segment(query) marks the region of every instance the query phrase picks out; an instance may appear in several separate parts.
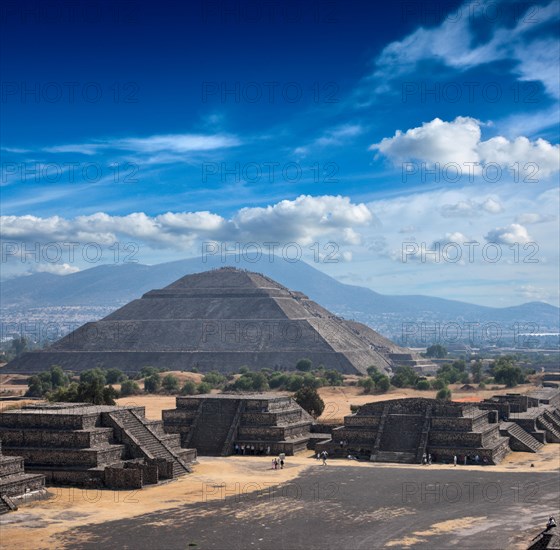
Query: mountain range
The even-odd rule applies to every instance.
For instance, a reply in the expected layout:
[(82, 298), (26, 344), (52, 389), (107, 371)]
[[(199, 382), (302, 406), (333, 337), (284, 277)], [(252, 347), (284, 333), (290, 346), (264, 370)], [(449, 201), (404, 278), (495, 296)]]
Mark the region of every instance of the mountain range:
[(71, 306), (84, 308), (99, 307), (109, 310), (117, 308), (151, 290), (164, 287), (182, 276), (229, 265), (265, 274), (288, 288), (302, 292), (318, 303), (338, 315), (368, 324), (384, 335), (397, 340), (404, 332), (413, 339), (421, 334), (421, 322), (426, 332), (442, 330), (441, 326), (447, 326), (447, 335), (456, 333), (459, 325), (463, 337), (469, 333), (468, 322), (474, 331), (488, 323), (498, 323), (503, 332), (512, 331), (516, 322), (519, 330), (534, 333), (545, 331), (557, 331), (560, 325), (560, 308), (541, 302), (531, 302), (512, 307), (496, 308), (422, 295), (384, 295), (367, 288), (342, 283), (302, 261), (292, 263), (272, 257), (257, 264), (232, 258), (225, 262), (216, 257), (208, 257), (205, 262), (201, 258), (185, 259), (150, 266), (141, 264), (102, 265), (67, 275), (39, 273), (8, 280), (2, 283), (0, 295), (3, 319), (10, 312), (17, 311), (19, 316), (46, 308)]

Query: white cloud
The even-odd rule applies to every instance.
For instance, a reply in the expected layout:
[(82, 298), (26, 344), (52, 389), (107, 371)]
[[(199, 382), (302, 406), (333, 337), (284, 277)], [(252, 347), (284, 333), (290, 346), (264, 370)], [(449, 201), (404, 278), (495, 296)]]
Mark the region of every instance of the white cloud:
[(344, 124), (325, 131), (320, 137), (319, 137), (306, 145), (297, 147), (294, 149), (294, 153), (298, 156), (306, 156), (312, 148), (317, 147), (321, 147), (319, 148), (341, 145), (352, 138), (364, 133), (364, 128), (358, 124)]
[(444, 204), (440, 209), (442, 216), (449, 218), (458, 217), (473, 217), (478, 216), (485, 212), (492, 214), (497, 214), (503, 211), (503, 206), (499, 201), (493, 198), (489, 198), (482, 202), (469, 199), (465, 200), (461, 200), (452, 204)]
[(390, 43), (383, 50), (376, 60), (376, 69), (372, 77), (380, 83), (377, 87), (378, 91), (388, 90), (387, 82), (396, 77), (416, 70), (418, 63), (424, 60), (434, 60), (460, 71), (464, 71), (485, 64), (498, 61), (513, 60), (512, 71), (518, 75), (520, 80), (529, 80), (540, 81), (550, 95), (557, 98), (559, 94), (557, 68), (558, 60), (558, 46), (556, 41), (542, 38), (538, 32), (543, 26), (557, 21), (560, 14), (560, 5), (553, 1), (545, 6), (527, 6), (527, 13), (518, 16), (516, 25), (510, 28), (500, 25), (496, 20), (486, 42), (478, 43), (473, 30), (481, 24), (488, 26), (492, 21), (486, 12), (487, 4), (492, 3), (494, 8), (503, 9), (506, 5), (493, 2), (467, 2), (446, 17), (439, 26), (428, 29), (421, 27), (401, 40)]
[(496, 228), (488, 232), (485, 238), (488, 242), (494, 242), (500, 244), (512, 244), (516, 243), (525, 244), (534, 240), (529, 235), (527, 229), (522, 225), (518, 223), (515, 223), (505, 227)]
[(50, 263), (43, 263), (38, 265), (36, 271), (39, 272), (45, 272), (54, 274), (59, 275), (65, 275), (78, 272), (80, 268), (74, 265), (70, 265), (67, 263), (60, 264)]
[(520, 224), (527, 225), (544, 223), (557, 220), (557, 216), (551, 215), (544, 215), (534, 212), (528, 212), (526, 213), (521, 213), (515, 218), (515, 222)]
[(372, 145), (369, 149), (378, 151), (389, 158), (396, 164), (408, 161), (419, 160), (433, 166), (437, 163), (441, 165), (453, 164), (458, 166), (457, 171), (466, 175), (480, 172), (480, 168), (496, 164), (513, 173), (517, 172), (517, 180), (535, 183), (560, 169), (560, 145), (553, 145), (542, 138), (532, 142), (525, 137), (519, 137), (512, 141), (502, 136), (494, 137), (485, 141), (481, 140), (481, 122), (471, 117), (458, 117), (449, 123), (438, 118), (411, 129), (404, 132), (397, 130), (394, 136)]
[(112, 139), (108, 138), (89, 143), (75, 144), (68, 144), (43, 148), (44, 152), (57, 153), (81, 153), (87, 155), (93, 155), (103, 150), (120, 150), (146, 154), (169, 153), (180, 154), (228, 148), (240, 145), (241, 141), (238, 137), (221, 134), (208, 135), (198, 134), (169, 134), (167, 135), (156, 135), (143, 138), (130, 138)]
[(95, 242), (102, 246), (109, 246), (120, 240), (127, 239), (149, 246), (162, 247), (175, 250), (188, 250), (201, 240), (252, 242), (274, 241), (284, 244), (293, 241), (303, 246), (312, 244), (320, 238), (322, 243), (331, 240), (340, 245), (358, 244), (362, 238), (355, 228), (367, 225), (375, 219), (365, 204), (353, 204), (348, 197), (303, 195), (293, 200), (285, 200), (271, 206), (242, 208), (230, 220), (208, 211), (192, 212), (169, 212), (151, 217), (141, 211), (124, 216), (113, 216), (102, 212), (70, 219), (57, 216), (42, 218), (34, 216), (4, 216), (0, 218), (4, 241), (27, 242)]

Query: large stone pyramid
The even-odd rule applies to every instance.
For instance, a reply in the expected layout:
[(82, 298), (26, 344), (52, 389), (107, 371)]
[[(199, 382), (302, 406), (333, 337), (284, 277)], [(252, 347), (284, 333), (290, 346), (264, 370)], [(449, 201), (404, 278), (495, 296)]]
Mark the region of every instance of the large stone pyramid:
[(202, 372), (217, 370), (222, 372), (235, 371), (244, 366), (253, 369), (269, 368), (283, 370), (293, 369), (298, 360), (304, 357), (310, 358), (314, 364), (348, 373), (363, 373), (373, 364), (383, 372), (392, 367), (394, 358), (407, 352), (363, 324), (344, 320), (334, 315), (301, 293), (290, 290), (264, 275), (228, 267), (186, 276), (162, 289), (150, 291), (97, 322), (88, 323), (43, 350), (24, 354), (7, 365), (3, 372), (31, 373), (46, 369), (55, 364), (69, 370), (78, 371), (97, 367), (118, 368), (131, 374), (146, 366), (163, 367), (169, 370), (189, 370), (195, 367)]

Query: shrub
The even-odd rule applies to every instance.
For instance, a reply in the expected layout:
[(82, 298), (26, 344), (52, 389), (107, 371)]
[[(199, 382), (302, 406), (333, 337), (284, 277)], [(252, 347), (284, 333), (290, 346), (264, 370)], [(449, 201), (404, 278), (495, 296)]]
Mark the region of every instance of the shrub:
[(429, 346), (426, 351), (426, 356), (428, 357), (443, 358), (447, 355), (447, 349), (443, 346), (439, 344), (434, 344), (430, 346)]
[(121, 396), (127, 396), (140, 394), (141, 392), (140, 388), (137, 382), (129, 379), (122, 382), (121, 387), (121, 391), (120, 389)]
[(209, 384), (212, 388), (216, 388), (222, 386), (226, 381), (226, 377), (218, 372), (210, 372), (205, 374), (202, 380), (202, 382)]
[(376, 390), (377, 390), (384, 393), (388, 391), (390, 387), (391, 383), (388, 377), (384, 375), (383, 375), (377, 379), (376, 384)]
[(161, 378), (158, 373), (154, 373), (144, 379), (144, 389), (146, 393), (157, 393), (161, 387)]
[(241, 366), (239, 370), (239, 374), (245, 374), (249, 372), (249, 368), (245, 366)]
[(191, 380), (186, 380), (182, 387), (180, 391), (181, 395), (195, 395), (197, 392), (197, 387), (195, 383)]
[(339, 372), (335, 370), (326, 370), (323, 375), (327, 382), (331, 386), (342, 386), (344, 382), (343, 375)]
[(450, 400), (451, 398), (451, 390), (446, 387), (441, 389), (437, 392), (436, 397), (437, 399), (446, 400)]
[(359, 386), (363, 388), (364, 393), (369, 393), (375, 388), (375, 384), (374, 380), (370, 377), (369, 376), (366, 378), (360, 379), (358, 383)]
[(483, 390), (486, 389), (486, 384), (482, 382), (480, 382), (478, 386), (478, 388)]
[(205, 394), (210, 393), (212, 388), (211, 387), (210, 385), (204, 382), (201, 382), (197, 387), (197, 392), (200, 394)]
[(303, 384), (304, 380), (303, 376), (295, 374), (291, 375), (290, 374), (286, 383), (286, 388), (290, 391), (297, 391), (303, 387)]
[(430, 390), (431, 386), (429, 381), (425, 379), (424, 379), (417, 381), (416, 388), (417, 390), (424, 391)]
[(312, 368), (313, 364), (311, 360), (306, 358), (301, 358), (296, 364), (296, 368), (298, 371), (305, 372), (310, 372)]
[(60, 366), (52, 365), (49, 370), (36, 375), (31, 376), (27, 381), (28, 385), (28, 389), (25, 395), (32, 397), (43, 397), (50, 391), (65, 387), (69, 384), (69, 379)]
[(446, 381), (440, 378), (436, 378), (431, 381), (431, 387), (434, 389), (438, 390), (442, 389), (446, 387)]
[(162, 383), (162, 387), (168, 392), (174, 392), (178, 391), (179, 387), (179, 381), (177, 377), (171, 374), (168, 374), (163, 378)]
[(395, 374), (391, 380), (391, 384), (395, 386), (400, 388), (409, 386), (410, 387), (415, 387), (418, 377), (415, 371), (411, 367), (407, 366), (402, 366), (397, 368)]
[(144, 366), (140, 371), (138, 377), (141, 378), (146, 378), (151, 376), (155, 374), (159, 374), (159, 369), (149, 366)]
[(110, 384), (116, 384), (121, 382), (127, 379), (127, 377), (120, 369), (112, 368), (107, 370), (105, 374), (107, 383)]
[(314, 418), (318, 418), (324, 410), (325, 406), (324, 402), (315, 389), (308, 387), (303, 387), (294, 394), (294, 400)]
[(316, 377), (312, 374), (311, 373), (307, 373), (303, 375), (303, 386), (304, 386), (316, 389), (321, 386), (321, 379)]
[(287, 384), (288, 377), (286, 374), (277, 372), (273, 374), (272, 375), (268, 381), (270, 388), (276, 389), (277, 388), (283, 387)]

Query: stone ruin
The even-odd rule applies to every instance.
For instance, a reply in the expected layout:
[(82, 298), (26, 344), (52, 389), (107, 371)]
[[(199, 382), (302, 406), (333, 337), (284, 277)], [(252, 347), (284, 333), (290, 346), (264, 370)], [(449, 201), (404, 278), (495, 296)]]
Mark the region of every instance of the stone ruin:
[(32, 474), (24, 472), (24, 459), (20, 456), (4, 456), (2, 449), (2, 442), (0, 439), (0, 515), (17, 509), (17, 502), (30, 494), (44, 493), (45, 476), (40, 474)]
[(226, 456), (233, 454), (236, 446), (255, 446), (255, 454), (274, 454), (283, 453), (290, 455), (307, 448), (311, 441), (322, 435), (309, 433), (314, 419), (291, 398), (272, 393), (266, 394), (210, 394), (176, 398), (176, 409), (163, 411), (164, 431), (169, 434), (180, 434), (182, 447), (195, 447), (199, 455)]
[(132, 406), (108, 406), (73, 403), (27, 405), (21, 409), (0, 412), (0, 438), (3, 442), (4, 454), (19, 457), (19, 461), (25, 460), (25, 472), (43, 474), (36, 477), (55, 484), (67, 484), (85, 486), (119, 488), (140, 488), (146, 484), (154, 484), (166, 479), (173, 479), (192, 471), (188, 463), (196, 460), (196, 450), (180, 448), (180, 436), (165, 434), (161, 421), (146, 420), (144, 407)]
[(560, 550), (560, 533), (558, 527), (552, 527), (552, 528), (544, 530), (540, 533), (531, 541), (530, 545), (527, 550)]
[(556, 387), (542, 387), (525, 395), (513, 393), (509, 393), (505, 395), (497, 395), (485, 400), (479, 404), (479, 408), (497, 410), (500, 420), (500, 430), (503, 435), (507, 435), (510, 439), (510, 448), (515, 451), (536, 452), (546, 443), (560, 443), (560, 390)]
[(76, 372), (97, 367), (118, 368), (130, 374), (137, 372), (144, 366), (162, 367), (168, 370), (187, 370), (236, 372), (243, 366), (253, 369), (293, 370), (298, 360), (306, 356), (316, 364), (348, 374), (365, 374), (367, 368), (373, 365), (385, 373), (399, 364), (411, 364), (421, 371), (426, 365), (409, 350), (400, 347), (365, 325), (338, 317), (299, 292), (290, 290), (264, 275), (232, 268), (222, 268), (185, 276), (164, 288), (150, 291), (98, 321), (86, 324), (62, 338), (46, 349), (26, 353), (8, 363), (2, 370), (6, 373), (32, 373), (48, 369), (52, 364)]
[(421, 463), (424, 453), (431, 454), (436, 462), (452, 462), (454, 457), (474, 457), (478, 455), (481, 463), (498, 464), (509, 451), (508, 438), (501, 435), (495, 412), (479, 410), (476, 405), (422, 398), (406, 398), (370, 403), (360, 407), (357, 413), (344, 417), (344, 426), (332, 430), (332, 440), (319, 443), (316, 448), (319, 452), (323, 450), (334, 456), (355, 456), (380, 462)]
[(512, 393), (494, 396), (481, 402), (469, 403), (453, 402), (420, 398), (399, 399), (366, 404), (359, 409), (357, 413), (345, 417), (344, 426), (333, 429), (331, 440), (317, 444), (318, 451), (326, 450), (335, 456), (355, 455), (375, 461), (384, 462), (420, 463), (425, 452), (431, 454), (439, 461), (452, 462), (454, 455), (459, 458), (479, 456), (481, 463), (498, 464), (509, 451), (538, 452), (545, 443), (560, 443), (560, 391), (558, 387), (543, 387), (524, 395)]

